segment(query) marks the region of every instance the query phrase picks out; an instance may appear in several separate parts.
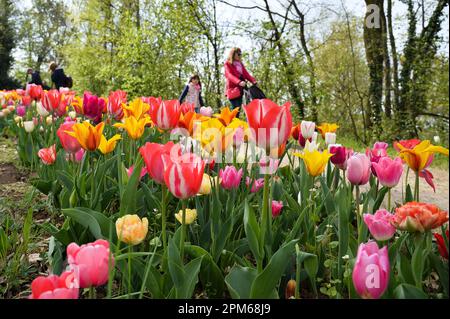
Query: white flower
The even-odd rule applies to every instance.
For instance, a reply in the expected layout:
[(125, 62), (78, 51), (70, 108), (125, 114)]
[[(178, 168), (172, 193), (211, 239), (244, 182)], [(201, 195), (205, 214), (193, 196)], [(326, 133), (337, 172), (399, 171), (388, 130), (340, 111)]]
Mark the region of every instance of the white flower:
[(312, 138), (312, 142), (317, 142), (318, 134), (317, 132), (314, 132)]
[(14, 119), (15, 123), (18, 123), (22, 121), (22, 117), (19, 116), (15, 116)]
[(47, 125), (51, 125), (53, 121), (53, 117), (50, 115), (46, 117), (46, 123)]
[(76, 115), (77, 115), (75, 111), (71, 111), (68, 113), (69, 117), (73, 120), (76, 119)]
[(302, 121), (301, 124), (301, 132), (302, 136), (306, 139), (312, 138), (314, 133), (315, 127), (315, 123), (310, 121)]
[(343, 260), (348, 260), (349, 259), (349, 255), (348, 254), (343, 256), (342, 257)]
[(325, 141), (326, 145), (334, 144), (336, 141), (336, 134), (334, 133), (329, 132), (325, 133)]
[(35, 127), (34, 121), (24, 121), (23, 123), (25, 131), (28, 133), (30, 133), (34, 131)]
[(307, 150), (311, 153), (318, 150), (319, 146), (320, 143), (316, 143), (316, 141), (311, 142), (310, 143), (308, 139), (305, 144), (305, 150)]
[(437, 135), (436, 134), (433, 138), (434, 142), (437, 144), (441, 143), (440, 142), (440, 137)]
[(48, 115), (49, 113), (42, 104), (42, 103), (38, 101), (36, 104), (36, 107), (38, 114), (44, 117)]
[(301, 192), (298, 193), (297, 201), (300, 206), (301, 204)]

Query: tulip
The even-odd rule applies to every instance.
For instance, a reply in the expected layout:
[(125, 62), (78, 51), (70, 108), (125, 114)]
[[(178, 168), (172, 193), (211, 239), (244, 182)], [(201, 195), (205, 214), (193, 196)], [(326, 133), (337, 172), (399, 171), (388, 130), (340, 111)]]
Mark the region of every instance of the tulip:
[(82, 148), (81, 147), (79, 151), (75, 153), (75, 162), (79, 162), (78, 163), (82, 161), (82, 160), (84, 156), (85, 152), (86, 151)]
[(47, 117), (45, 116), (49, 115), (49, 111), (45, 108), (41, 102), (37, 102), (36, 104), (36, 108), (39, 115), (43, 117)]
[(449, 258), (448, 243), (449, 235), (449, 231), (448, 229), (446, 230), (447, 246), (445, 242), (444, 243), (444, 238), (441, 234), (435, 233), (433, 234), (436, 240), (437, 245), (438, 249), (439, 252), (442, 257), (448, 260)]
[(442, 210), (436, 206), (431, 204), (416, 202), (408, 202), (408, 203), (398, 208), (396, 208), (394, 217), (392, 223), (396, 228), (410, 232), (424, 232), (441, 226), (448, 221), (448, 212)]
[(38, 155), (42, 162), (46, 165), (52, 165), (56, 160), (56, 144), (54, 144), (48, 148), (43, 148), (38, 151)]
[(311, 142), (308, 140), (307, 139), (304, 147), (305, 149), (306, 150), (310, 152), (318, 151), (319, 147), (319, 144), (321, 143), (316, 143), (316, 141)]
[(25, 131), (28, 133), (29, 133), (33, 132), (35, 128), (35, 124), (34, 121), (24, 121), (23, 123)]
[(316, 142), (317, 143), (318, 134), (319, 133), (315, 132), (314, 131), (313, 136), (311, 139), (311, 142)]
[(246, 184), (249, 188), (251, 185), (251, 193), (255, 193), (257, 192), (264, 187), (264, 180), (263, 178), (255, 179), (249, 179), (251, 178), (247, 176), (246, 179)]
[(105, 100), (94, 95), (89, 92), (85, 91), (83, 97), (83, 102), (82, 106), (83, 110), (83, 114), (89, 118), (94, 121), (95, 125), (101, 121), (102, 115), (103, 110), (105, 106)]
[(19, 116), (18, 116), (14, 117), (14, 119), (15, 123), (19, 124), (20, 123), (23, 121), (23, 118)]
[(301, 130), (300, 132), (301, 128), (301, 124), (300, 123), (292, 127), (291, 131), (291, 135), (293, 139), (298, 141), (300, 136)]
[[(163, 158), (164, 155), (175, 156), (181, 155), (181, 149), (178, 145), (175, 149), (174, 146), (175, 146), (173, 142), (169, 142), (164, 145), (159, 144), (155, 143), (151, 143), (147, 142), (144, 146), (139, 149), (139, 151), (143, 158), (146, 166), (147, 171), (150, 177), (158, 183), (160, 184), (164, 184), (164, 180), (165, 168)], [(173, 155), (171, 153), (173, 148)]]
[(123, 104), (123, 110), (126, 118), (127, 117), (133, 117), (137, 120), (140, 120), (144, 118), (148, 118), (149, 117), (148, 112), (150, 109), (150, 105), (146, 103), (141, 99), (137, 98), (132, 101), (129, 105)]
[(194, 154), (187, 153), (180, 156), (175, 156), (163, 155), (164, 167), (165, 167), (164, 180), (167, 187), (174, 196), (180, 199), (186, 199), (196, 195), (199, 191), (203, 177), (205, 164), (201, 159), (201, 158)]
[(188, 113), (189, 112), (195, 112), (195, 104), (191, 103), (189, 103), (185, 102), (180, 105), (181, 113), (184, 114)]
[(265, 174), (271, 175), (275, 174), (279, 166), (279, 159), (274, 159), (269, 156), (262, 155), (260, 161), (259, 160), (260, 170), (260, 174), (262, 174), (267, 175)]
[(333, 133), (337, 132), (335, 131), (340, 127), (336, 124), (332, 123), (323, 123), (319, 126), (317, 126), (318, 131), (321, 133), (323, 138), (325, 139), (325, 134), (328, 132)]
[(395, 148), (397, 152), (401, 152), (400, 151), (399, 145), (400, 146), (407, 149), (412, 149), (417, 145), (421, 143), (422, 142), (418, 139), (412, 139), (408, 140), (402, 140), (393, 143), (393, 147)]
[(338, 145), (329, 145), (328, 149), (331, 154), (333, 154), (333, 155), (330, 159), (331, 162), (337, 167), (343, 169), (344, 165), (347, 161), (347, 155), (346, 148), (343, 146), (336, 144)]
[(71, 120), (75, 120), (77, 115), (75, 111), (70, 111), (68, 114)]
[(32, 292), (28, 299), (78, 299), (79, 293), (79, 285), (74, 272), (70, 271), (66, 271), (59, 276), (55, 275), (43, 276), (36, 277), (31, 284), (31, 290)]
[(26, 110), (25, 106), (18, 106), (16, 109), (16, 114), (21, 117), (25, 116), (26, 112)]
[(365, 185), (369, 181), (370, 175), (371, 169), (370, 171), (371, 164), (369, 158), (363, 154), (357, 153), (350, 157), (347, 162), (347, 179), (354, 185)]
[[(182, 128), (188, 131), (189, 135), (193, 135), (193, 132), (197, 125), (201, 125), (201, 122), (209, 120), (210, 118), (194, 112), (189, 112), (185, 114), (181, 114), (177, 125), (178, 127), (176, 128)], [(180, 134), (183, 135), (187, 135), (185, 134)]]
[[(139, 181), (143, 177), (148, 173), (146, 167), (144, 166), (141, 170), (139, 178)], [(134, 165), (131, 166), (131, 167), (127, 169), (127, 174), (129, 178), (130, 178), (134, 171)]]
[(46, 123), (47, 125), (51, 125), (54, 121), (54, 120), (52, 115), (50, 115), (46, 117)]
[(290, 103), (288, 102), (281, 106), (280, 106), (268, 99), (259, 100), (255, 99), (248, 104), (244, 108), (251, 131), (251, 139), (256, 142), (257, 145), (266, 150), (266, 154), (272, 149), (277, 149), (289, 139), (292, 127), (292, 116), (290, 110)]
[(288, 299), (295, 298), (296, 282), (294, 279), (290, 279), (287, 284), (286, 286), (285, 293), (285, 299)]
[(405, 147), (399, 143), (396, 144), (400, 152), (400, 156), (407, 164), (413, 171), (417, 172), (421, 171), (429, 165), (429, 161), (432, 155), (436, 153), (440, 153), (449, 156), (449, 150), (443, 147), (439, 146), (434, 146), (427, 140), (421, 142), (415, 146), (411, 149)]
[(114, 127), (121, 128), (125, 128), (130, 138), (134, 140), (140, 139), (143, 134), (145, 129), (145, 127), (149, 122), (150, 124), (150, 120), (148, 117), (144, 117), (138, 120), (133, 116), (129, 117), (125, 117), (124, 123), (117, 123), (113, 125)]
[(235, 108), (232, 110), (229, 109), (229, 107), (224, 107), (226, 108), (221, 109), (221, 113), (217, 114), (214, 114), (214, 117), (218, 119), (224, 126), (228, 126), (236, 117), (239, 111), (239, 108)]
[(121, 138), (120, 134), (115, 134), (111, 139), (107, 140), (105, 136), (103, 134), (101, 137), (100, 143), (98, 147), (102, 154), (107, 154), (112, 152), (115, 148), (118, 140), (122, 139)]
[(57, 90), (53, 89), (48, 91), (43, 91), (42, 95), (41, 96), (41, 101), (42, 105), (47, 111), (52, 113), (59, 108), (61, 101), (62, 97), (61, 93)]
[(383, 186), (391, 188), (396, 186), (399, 182), (403, 171), (403, 165), (401, 159), (397, 157), (393, 160), (388, 157), (383, 157), (377, 162), (372, 162), (372, 166), (376, 173), (378, 179)]
[(200, 114), (206, 117), (212, 117), (213, 113), (213, 109), (210, 107), (200, 107)]
[(328, 145), (335, 144), (336, 140), (336, 134), (334, 133), (329, 132), (325, 133), (325, 144)]
[(29, 96), (22, 96), (21, 104), (26, 107), (28, 107), (31, 103), (31, 97)]
[(384, 293), (388, 286), (390, 271), (390, 266), (387, 246), (380, 249), (375, 241), (369, 241), (367, 244), (361, 243), (358, 249), (356, 260), (352, 274), (353, 283), (356, 291), (363, 299), (379, 299)]
[[(376, 142), (373, 147), (372, 149), (367, 148), (366, 150), (366, 154), (369, 158), (372, 164), (373, 163), (378, 163), (381, 158), (386, 157), (388, 156), (387, 152), (388, 144), (384, 142)], [(373, 166), (371, 168), (373, 174), (377, 177), (376, 172)]]
[(75, 122), (65, 122), (58, 128), (57, 133), (57, 135), (59, 139), (62, 146), (66, 152), (71, 153), (73, 154), (78, 152), (81, 148), (80, 144), (76, 138), (68, 134), (67, 131), (73, 132), (73, 125), (75, 125)]
[(208, 174), (204, 173), (203, 176), (201, 186), (199, 192), (200, 195), (206, 195), (211, 193), (212, 186), (214, 186), (211, 184), (217, 185), (217, 177), (215, 178), (213, 178), (213, 182), (211, 182), (211, 178)]
[(381, 241), (385, 241), (391, 239), (397, 229), (391, 224), (393, 217), (394, 216), (384, 209), (380, 209), (375, 212), (375, 214), (364, 214), (363, 218), (371, 234), (376, 240)]
[(180, 104), (178, 100), (173, 100), (163, 101), (154, 99), (151, 100), (150, 111), (151, 118), (153, 122), (159, 128), (163, 130), (173, 129), (177, 124), (181, 113)]
[(84, 123), (75, 123), (72, 127), (72, 131), (64, 131), (69, 135), (76, 138), (80, 144), (83, 149), (90, 151), (95, 151), (99, 147), (104, 127), (104, 123), (102, 122), (98, 124), (94, 127), (87, 121), (82, 122)]
[(40, 99), (43, 91), (41, 86), (39, 85), (31, 84), (27, 84), (26, 88), (26, 92), (31, 98), (31, 99), (35, 100), (35, 101)]
[(219, 173), (220, 181), (221, 186), (225, 189), (229, 190), (238, 188), (243, 174), (243, 172), (242, 168), (238, 170), (233, 166), (226, 166), (225, 169), (220, 169)]
[(301, 135), (302, 135), (304, 139), (308, 139), (312, 138), (315, 130), (315, 123), (310, 121), (302, 121), (301, 124)]
[(438, 135), (434, 135), (436, 136), (433, 136), (433, 139), (434, 143), (439, 144), (440, 142), (440, 137)]
[(272, 203), (272, 217), (275, 218), (279, 216), (283, 207), (283, 203), (284, 202), (280, 201), (273, 200)]
[[(185, 216), (185, 225), (187, 225), (191, 224), (195, 221), (197, 217), (197, 213), (196, 209), (186, 209)], [(183, 224), (182, 215), (183, 215), (183, 211), (181, 209), (179, 212), (175, 214), (176, 219), (181, 223), (179, 224)]]
[(118, 90), (116, 91), (110, 92), (110, 94), (108, 98), (107, 109), (108, 114), (109, 114), (116, 120), (120, 120), (123, 118), (124, 114), (122, 105), (127, 103), (127, 93), (124, 91)]
[(94, 286), (99, 286), (103, 285), (108, 281), (109, 269), (109, 264), (114, 268), (114, 256), (110, 261), (110, 249), (108, 241), (100, 239), (92, 243), (90, 243), (79, 246), (76, 243), (72, 243), (67, 246), (67, 255), (69, 267), (75, 271), (78, 271), (80, 284), (80, 288), (88, 288)]
[(312, 152), (308, 151), (306, 148), (303, 153), (294, 153), (295, 156), (302, 158), (306, 166), (307, 170), (310, 175), (314, 177), (318, 176), (322, 174), (329, 160), (333, 155), (326, 150), (322, 152), (322, 153), (316, 150)]
[(116, 232), (119, 240), (127, 244), (132, 245), (136, 245), (141, 243), (145, 238), (147, 234), (148, 230), (148, 219), (144, 218), (140, 219), (138, 215), (134, 214), (135, 215), (126, 215), (117, 219), (116, 222)]

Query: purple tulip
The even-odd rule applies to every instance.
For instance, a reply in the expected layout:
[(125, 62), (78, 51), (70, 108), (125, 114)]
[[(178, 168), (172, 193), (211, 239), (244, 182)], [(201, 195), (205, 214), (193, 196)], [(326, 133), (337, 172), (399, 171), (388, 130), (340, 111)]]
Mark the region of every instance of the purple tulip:
[(26, 112), (26, 107), (22, 105), (18, 105), (20, 106), (17, 106), (16, 111), (17, 115), (21, 117), (25, 116)]
[(255, 193), (257, 192), (264, 187), (264, 179), (262, 178), (251, 180), (247, 175), (246, 180), (246, 184), (249, 188), (251, 185), (251, 193)]
[(97, 124), (101, 121), (102, 115), (103, 110), (105, 106), (105, 100), (97, 97), (98, 96), (93, 95), (89, 92), (84, 92), (83, 101), (83, 113), (89, 118), (94, 121), (95, 124)]

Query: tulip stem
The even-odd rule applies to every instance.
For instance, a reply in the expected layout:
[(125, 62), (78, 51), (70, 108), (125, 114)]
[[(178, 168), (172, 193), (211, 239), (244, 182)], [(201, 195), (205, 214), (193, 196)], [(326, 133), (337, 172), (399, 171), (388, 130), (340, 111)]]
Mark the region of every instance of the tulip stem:
[(357, 233), (358, 245), (360, 242), (360, 213), (359, 206), (360, 192), (359, 185), (356, 185), (355, 188), (355, 197), (356, 213), (357, 229)]
[(420, 173), (416, 172), (415, 181), (415, 189), (414, 200), (418, 202), (420, 201), (419, 196), (419, 186), (420, 182), (419, 178), (419, 174)]
[[(265, 173), (264, 180), (263, 201), (263, 205), (261, 221), (261, 242), (262, 248), (263, 246), (262, 252), (264, 252), (266, 229), (267, 231), (269, 226), (268, 226), (270, 222), (269, 199), (269, 183), (270, 175)], [(262, 269), (262, 265), (259, 265), (258, 273), (263, 270)], [(264, 259), (263, 257), (262, 260)]]
[(161, 228), (162, 226), (161, 234), (163, 246), (164, 258), (166, 257), (167, 246), (166, 229), (166, 205), (167, 189), (165, 185), (162, 185), (162, 191), (161, 210)]
[(389, 188), (388, 193), (388, 210), (390, 213), (391, 209), (391, 188)]
[(182, 200), (182, 225), (180, 241), (180, 251), (181, 259), (183, 262), (184, 256), (184, 245), (186, 233), (186, 201), (184, 200)]
[(130, 296), (131, 292), (131, 246), (132, 248), (131, 244), (128, 248), (128, 299), (130, 299), (131, 295)]

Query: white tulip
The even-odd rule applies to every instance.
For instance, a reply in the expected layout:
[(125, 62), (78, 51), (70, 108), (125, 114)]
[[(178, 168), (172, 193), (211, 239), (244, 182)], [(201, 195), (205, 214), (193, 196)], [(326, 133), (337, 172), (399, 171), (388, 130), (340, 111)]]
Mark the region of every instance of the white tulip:
[(47, 125), (51, 125), (53, 121), (53, 117), (50, 115), (46, 117), (46, 123)]
[(44, 107), (41, 102), (38, 101), (36, 104), (36, 107), (38, 114), (44, 117), (48, 115), (49, 115), (49, 113)]
[(316, 143), (315, 141), (311, 142), (310, 143), (308, 139), (305, 144), (305, 148), (304, 149), (311, 153), (318, 150), (319, 146), (320, 143)]
[(302, 121), (301, 124), (301, 133), (304, 138), (307, 139), (311, 138), (313, 136), (315, 128), (315, 123), (310, 121)]
[(440, 142), (440, 137), (437, 135), (433, 137), (434, 143), (439, 144)]
[(19, 116), (15, 116), (14, 119), (15, 123), (18, 123), (22, 121), (22, 117)]
[(336, 134), (334, 133), (329, 132), (325, 133), (325, 141), (326, 145), (335, 144), (336, 140)]
[(33, 132), (35, 128), (35, 126), (34, 121), (24, 121), (23, 124), (26, 132), (29, 133)]
[(317, 132), (314, 132), (312, 138), (312, 142), (317, 142), (318, 134)]

